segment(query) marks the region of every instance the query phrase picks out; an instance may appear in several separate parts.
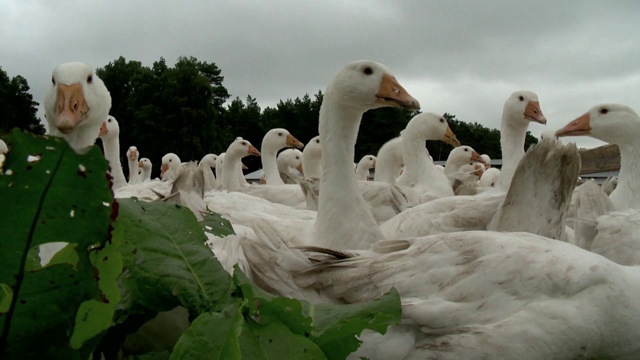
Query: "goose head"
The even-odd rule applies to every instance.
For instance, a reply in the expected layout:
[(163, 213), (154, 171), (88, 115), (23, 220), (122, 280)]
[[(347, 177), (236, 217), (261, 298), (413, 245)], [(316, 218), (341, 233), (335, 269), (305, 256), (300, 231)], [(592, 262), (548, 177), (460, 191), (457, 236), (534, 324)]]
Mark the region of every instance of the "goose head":
[(119, 137), (119, 124), (117, 120), (113, 116), (109, 115), (105, 121), (103, 121), (99, 130), (99, 138), (106, 140), (117, 138)]
[(529, 122), (536, 122), (542, 124), (546, 124), (547, 121), (541, 110), (537, 94), (530, 91), (521, 90), (513, 93), (507, 99), (504, 104), (503, 110), (503, 114), (516, 124), (528, 126)]
[(127, 158), (131, 161), (139, 162), (138, 161), (139, 157), (139, 153), (136, 146), (130, 146), (127, 152)]
[(233, 141), (229, 146), (224, 154), (225, 158), (230, 156), (234, 157), (238, 156), (241, 158), (250, 155), (260, 156), (262, 154), (248, 141), (240, 138)]
[(472, 147), (464, 145), (453, 149), (450, 153), (447, 162), (451, 161), (453, 164), (461, 166), (468, 163), (471, 164), (478, 163), (485, 164), (485, 161)]
[(424, 112), (413, 117), (402, 132), (402, 134), (411, 134), (420, 138), (420, 140), (439, 140), (456, 147), (460, 146), (460, 143), (453, 132), (450, 128), (447, 121), (443, 116), (432, 113)]
[(168, 153), (162, 157), (161, 162), (161, 171), (160, 176), (162, 180), (175, 180), (180, 173), (182, 164), (180, 158), (176, 154), (172, 153)]
[(152, 164), (149, 158), (143, 158), (139, 160), (138, 164), (139, 168), (140, 168), (146, 171), (148, 170), (150, 171), (152, 167)]
[(593, 107), (587, 112), (574, 120), (556, 132), (556, 136), (589, 136), (611, 144), (623, 145), (626, 144), (632, 144), (636, 142), (640, 131), (640, 118), (634, 110), (627, 106), (618, 104), (604, 104)]
[(301, 151), (297, 149), (290, 148), (284, 150), (278, 154), (278, 159), (277, 157), (278, 162), (279, 170), (282, 171), (286, 169), (280, 169), (281, 166), (284, 166), (294, 168), (303, 174), (302, 161), (302, 157), (303, 155)]
[(487, 169), (491, 167), (491, 158), (486, 154), (482, 154), (481, 157), (482, 158), (486, 168), (488, 168)]
[(418, 101), (410, 95), (399, 83), (393, 75), (389, 68), (382, 64), (372, 61), (362, 60), (349, 63), (336, 74), (328, 86), (325, 95), (330, 97), (334, 101), (348, 107), (356, 108), (363, 111), (383, 107), (401, 107), (412, 110), (419, 110), (420, 106)]
[(102, 81), (87, 64), (74, 62), (61, 64), (54, 69), (52, 76), (51, 85), (44, 98), (45, 117), (48, 123), (48, 128), (51, 135), (63, 137), (76, 152), (86, 152), (95, 141), (99, 133), (99, 129), (106, 118), (111, 107), (111, 95)]
[(211, 168), (215, 168), (217, 163), (218, 155), (209, 153), (211, 154), (207, 154), (200, 160), (199, 165), (203, 166), (207, 166)]
[(322, 153), (320, 143), (320, 136), (315, 136), (306, 144), (303, 150), (302, 167), (304, 171), (305, 177), (314, 178), (319, 178), (321, 173), (320, 167), (321, 155)]
[(272, 129), (265, 134), (262, 141), (262, 152), (272, 152), (274, 153), (283, 148), (288, 147), (301, 148), (305, 145), (297, 139), (292, 135), (286, 129), (280, 128), (275, 128), (277, 129)]

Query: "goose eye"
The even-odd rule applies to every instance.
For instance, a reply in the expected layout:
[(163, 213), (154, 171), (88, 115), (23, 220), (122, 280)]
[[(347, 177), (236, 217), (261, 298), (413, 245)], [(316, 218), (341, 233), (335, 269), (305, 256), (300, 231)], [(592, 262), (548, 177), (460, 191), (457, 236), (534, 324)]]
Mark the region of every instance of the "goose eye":
[(444, 121), (444, 118), (440, 118), (440, 122), (443, 123), (444, 123), (445, 119)]
[(603, 115), (608, 113), (608, 109), (607, 108), (603, 108), (599, 110), (600, 114), (604, 114)]
[(282, 133), (278, 133), (278, 136), (282, 136), (283, 134)]
[(54, 80), (53, 76), (51, 80), (53, 85), (55, 86), (56, 85), (55, 78)]
[(319, 144), (319, 140), (315, 140), (317, 141), (315, 142)]
[(519, 96), (519, 101), (524, 101), (524, 97), (523, 96)]
[(369, 75), (373, 74), (373, 69), (369, 67), (365, 67), (363, 70), (363, 72), (364, 74)]
[(468, 152), (468, 149), (465, 148), (464, 151), (467, 152)]
[(245, 142), (240, 143), (244, 146), (248, 145), (245, 143), (247, 142)]
[(92, 74), (89, 74), (87, 78), (87, 83), (91, 84), (92, 82)]

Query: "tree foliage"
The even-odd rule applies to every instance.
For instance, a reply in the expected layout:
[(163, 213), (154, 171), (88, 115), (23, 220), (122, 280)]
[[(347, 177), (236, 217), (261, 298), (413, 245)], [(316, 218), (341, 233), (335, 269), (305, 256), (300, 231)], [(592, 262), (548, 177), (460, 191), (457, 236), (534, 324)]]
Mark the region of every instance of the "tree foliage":
[(2, 116), (0, 116), (0, 135), (8, 134), (11, 129), (17, 128), (41, 135), (45, 133), (45, 127), (36, 116), (38, 103), (33, 100), (33, 96), (29, 92), (30, 88), (26, 79), (20, 75), (10, 78), (6, 72), (0, 67), (0, 108), (2, 111)]

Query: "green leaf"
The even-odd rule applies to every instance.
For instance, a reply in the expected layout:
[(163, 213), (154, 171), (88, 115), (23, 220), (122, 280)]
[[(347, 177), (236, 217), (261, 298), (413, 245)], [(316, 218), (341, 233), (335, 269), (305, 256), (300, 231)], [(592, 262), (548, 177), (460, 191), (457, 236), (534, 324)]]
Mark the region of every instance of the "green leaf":
[(372, 329), (384, 335), (389, 325), (399, 323), (401, 319), (401, 307), (400, 298), (397, 290), (393, 289), (378, 298), (364, 303), (339, 305), (321, 304), (315, 305), (313, 312), (313, 326), (312, 337), (314, 341), (324, 351), (328, 358), (343, 358), (359, 348), (361, 342), (355, 338), (355, 334), (360, 334), (365, 329)]
[(243, 324), (242, 331), (240, 337), (240, 344), (243, 359), (268, 360), (278, 360), (283, 358), (304, 360), (309, 359), (328, 359), (320, 348), (312, 341), (303, 335), (294, 333), (289, 327), (278, 321), (271, 322), (266, 324), (259, 324), (248, 318)]
[(202, 229), (192, 213), (186, 208), (162, 202), (142, 202), (135, 199), (118, 199), (119, 207), (119, 216), (114, 226), (113, 242), (120, 244), (123, 256), (124, 270), (122, 282), (129, 295), (135, 302), (155, 311), (163, 311), (171, 309), (178, 305), (183, 305), (196, 314), (219, 309), (230, 302), (232, 280), (205, 244), (206, 238)]
[(13, 296), (13, 292), (10, 287), (6, 284), (2, 283), (0, 283), (0, 314), (8, 312), (8, 309), (9, 311)]
[(379, 298), (369, 302), (357, 304), (338, 305), (326, 304), (311, 304), (306, 301), (274, 296), (262, 290), (255, 285), (236, 267), (234, 274), (234, 282), (240, 287), (242, 294), (247, 300), (247, 306), (250, 316), (262, 325), (273, 322), (281, 322), (296, 334), (307, 336), (322, 349), (327, 358), (344, 358), (359, 347), (360, 342), (356, 337), (365, 329), (372, 329), (384, 334), (388, 326), (399, 322), (401, 318), (401, 308), (399, 294), (393, 289)]
[(244, 319), (237, 304), (234, 303), (228, 306), (222, 311), (218, 313), (207, 312), (202, 314), (194, 320), (188, 330), (184, 333), (175, 346), (171, 358), (172, 360), (187, 359), (241, 359), (241, 352), (240, 348), (239, 337)]
[[(86, 358), (89, 350), (75, 351), (69, 347), (69, 340), (74, 327), (77, 308), (83, 301), (102, 298), (89, 259), (89, 252), (92, 247), (104, 244), (109, 230), (112, 196), (106, 177), (107, 163), (99, 149), (95, 146), (85, 155), (77, 155), (62, 138), (41, 137), (14, 131), (5, 139), (11, 150), (7, 155), (0, 177), (0, 198), (3, 202), (3, 214), (0, 218), (0, 264), (0, 283), (7, 284), (13, 292), (9, 308), (0, 314), (0, 358), (22, 358), (26, 352), (35, 358)], [(74, 265), (62, 263), (40, 268), (33, 264), (33, 249), (48, 242), (66, 242), (74, 244), (78, 262)]]
[(224, 237), (235, 234), (232, 227), (231, 223), (227, 219), (222, 217), (220, 214), (210, 212), (204, 215), (204, 219), (200, 223), (204, 230), (213, 234), (220, 237)]

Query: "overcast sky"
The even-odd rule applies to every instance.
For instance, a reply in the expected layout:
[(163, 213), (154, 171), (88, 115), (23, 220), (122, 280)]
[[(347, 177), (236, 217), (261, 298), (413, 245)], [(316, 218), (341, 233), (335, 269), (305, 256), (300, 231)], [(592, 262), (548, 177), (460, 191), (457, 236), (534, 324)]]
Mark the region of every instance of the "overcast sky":
[[(86, 62), (97, 69), (122, 56), (149, 66), (162, 56), (173, 66), (178, 56), (195, 56), (200, 60), (215, 63), (221, 68), (225, 86), (233, 97), (255, 96), (262, 107), (273, 106), (281, 99), (294, 98), (324, 90), (329, 79), (348, 61), (370, 58), (389, 66), (406, 89), (420, 101), (423, 111), (454, 114), (461, 120), (480, 123), (491, 128), (498, 128), (504, 100), (514, 91), (523, 89), (535, 91), (548, 121), (546, 128), (557, 129), (595, 105), (608, 102), (627, 104), (640, 112), (640, 1), (514, 1), (426, 1), (264, 1), (76, 0), (1, 0), (0, 5), (0, 66), (11, 77), (18, 75), (26, 76), (36, 101), (42, 102), (53, 69), (57, 64), (70, 61)], [(602, 142), (572, 137), (583, 147), (599, 146)], [(529, 129), (537, 136), (546, 129), (542, 125), (532, 124)]]

